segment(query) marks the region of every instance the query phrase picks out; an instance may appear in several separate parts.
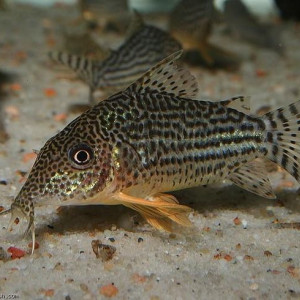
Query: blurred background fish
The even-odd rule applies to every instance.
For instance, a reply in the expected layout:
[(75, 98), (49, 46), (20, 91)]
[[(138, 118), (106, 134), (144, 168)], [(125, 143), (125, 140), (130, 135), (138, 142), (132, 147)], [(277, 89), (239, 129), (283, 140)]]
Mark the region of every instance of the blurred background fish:
[(93, 96), (94, 91), (99, 89), (108, 95), (127, 86), (143, 74), (152, 66), (167, 56), (181, 49), (180, 43), (173, 38), (166, 32), (154, 26), (145, 24), (136, 12), (132, 24), (129, 29), (129, 36), (117, 50), (111, 50), (110, 55), (102, 61), (92, 60), (84, 56), (70, 54), (70, 53), (58, 51), (49, 53), (50, 58), (54, 61), (60, 63), (69, 67), (78, 73), (79, 77), (89, 85), (90, 89), (90, 101), (93, 102), (95, 100)]
[[(191, 51), (186, 56), (189, 62), (193, 61), (198, 56), (197, 60), (207, 67), (235, 67), (239, 64), (239, 60), (236, 55), (218, 47), (218, 46), (210, 43), (209, 39), (212, 32), (214, 22), (216, 21), (218, 14), (215, 8), (212, 0), (181, 0), (174, 8), (170, 15), (169, 28), (172, 35), (182, 43), (184, 50)], [(192, 56), (195, 58), (191, 60)], [(195, 55), (195, 49), (197, 52)]]
[(280, 12), (281, 18), (285, 20), (295, 20), (300, 21), (300, 1), (294, 0), (274, 0)]
[(0, 10), (2, 10), (6, 8), (6, 4), (5, 0), (0, 0)]
[(282, 55), (284, 51), (283, 45), (280, 36), (279, 31), (274, 26), (270, 25), (264, 25), (258, 22), (254, 15), (252, 15), (246, 6), (239, 0), (226, 0), (224, 4), (224, 17), (225, 21), (233, 33), (240, 38), (253, 44), (257, 46), (267, 48), (272, 50)]
[(4, 143), (8, 140), (9, 136), (6, 130), (4, 122), (4, 114), (3, 109), (4, 101), (8, 93), (7, 90), (7, 85), (12, 82), (12, 81), (14, 77), (12, 74), (0, 70), (0, 143)]
[(102, 46), (92, 38), (91, 34), (87, 32), (83, 33), (73, 34), (64, 33), (63, 51), (67, 52), (71, 54), (82, 56), (95, 60), (103, 60), (108, 57), (110, 53), (109, 49)]
[(83, 18), (89, 25), (90, 28), (94, 28), (98, 27), (105, 31), (113, 31), (121, 33), (124, 33), (127, 25), (130, 19), (130, 12), (128, 8), (127, 0), (79, 0), (79, 8)]

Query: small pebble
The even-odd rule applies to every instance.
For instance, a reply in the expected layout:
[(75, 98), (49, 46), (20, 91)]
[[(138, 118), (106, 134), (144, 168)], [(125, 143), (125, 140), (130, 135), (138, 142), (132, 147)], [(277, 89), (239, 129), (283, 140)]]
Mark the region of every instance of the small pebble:
[(9, 247), (7, 251), (10, 253), (11, 253), (11, 258), (14, 259), (18, 258), (19, 259), (27, 254), (26, 253), (24, 250), (14, 247)]
[(132, 276), (132, 278), (133, 282), (138, 283), (142, 283), (146, 282), (147, 278), (146, 277), (141, 275), (137, 273), (134, 273)]
[[(39, 243), (37, 242), (35, 242), (34, 247), (34, 249), (38, 249), (39, 247)], [(29, 247), (31, 250), (33, 245), (31, 241), (28, 245), (28, 249)]]
[(258, 290), (258, 286), (259, 287), (257, 283), (254, 283), (252, 284), (248, 287), (252, 290)]
[(245, 260), (252, 261), (255, 259), (253, 257), (249, 255), (245, 255), (243, 259)]
[(241, 249), (241, 244), (239, 243), (238, 244), (237, 243), (235, 247), (237, 250)]
[(49, 290), (44, 290), (44, 295), (47, 297), (52, 297), (54, 294), (54, 289), (47, 289)]
[(241, 221), (244, 229), (247, 229), (248, 225), (248, 222), (245, 220), (243, 220)]
[(14, 83), (10, 85), (11, 92), (12, 91), (18, 91), (22, 90), (22, 86), (18, 83)]
[(44, 95), (47, 97), (53, 97), (57, 95), (57, 93), (55, 89), (51, 88), (45, 88), (44, 91)]
[(227, 261), (231, 261), (233, 259), (231, 255), (227, 254), (224, 256), (224, 259)]
[(81, 290), (87, 292), (88, 291), (88, 287), (85, 283), (81, 283), (80, 286)]
[(5, 112), (10, 119), (13, 120), (18, 119), (20, 115), (20, 111), (19, 110), (16, 106), (10, 105), (11, 106), (6, 106), (5, 108)]
[(56, 264), (53, 269), (57, 271), (63, 271), (63, 267), (61, 263), (59, 262), (57, 263)]
[(300, 268), (296, 268), (296, 267), (292, 265), (287, 267), (287, 271), (292, 277), (297, 278), (299, 277), (300, 273)]
[(100, 240), (93, 240), (91, 243), (93, 252), (95, 253), (96, 257), (97, 258), (101, 258), (103, 262), (104, 262), (108, 261), (112, 259), (116, 251), (116, 247), (110, 245), (102, 244)]
[(109, 298), (116, 296), (118, 294), (118, 290), (116, 286), (113, 284), (109, 284), (101, 287), (99, 293), (100, 291), (100, 294), (106, 297), (110, 297)]
[(241, 222), (239, 218), (237, 216), (233, 221), (236, 226), (237, 224), (237, 226), (241, 224)]
[(264, 77), (268, 74), (267, 73), (265, 70), (261, 69), (257, 69), (256, 72), (256, 76), (259, 77)]
[(272, 256), (272, 253), (270, 251), (266, 250), (265, 252), (264, 250), (264, 255), (267, 256)]

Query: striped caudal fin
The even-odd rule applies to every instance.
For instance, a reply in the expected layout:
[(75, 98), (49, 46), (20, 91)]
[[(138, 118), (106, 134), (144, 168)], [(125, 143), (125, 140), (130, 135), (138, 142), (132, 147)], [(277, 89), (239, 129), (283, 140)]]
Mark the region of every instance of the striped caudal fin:
[(263, 116), (266, 126), (266, 140), (268, 151), (267, 157), (284, 168), (300, 183), (300, 101), (299, 101), (288, 106), (269, 113)]
[(73, 55), (65, 52), (55, 51), (53, 51), (48, 54), (50, 58), (51, 59), (56, 62), (64, 65), (70, 68), (76, 72), (82, 80), (86, 82), (90, 87), (94, 87), (93, 85), (94, 68), (95, 70), (94, 64), (91, 60), (86, 58), (82, 56)]

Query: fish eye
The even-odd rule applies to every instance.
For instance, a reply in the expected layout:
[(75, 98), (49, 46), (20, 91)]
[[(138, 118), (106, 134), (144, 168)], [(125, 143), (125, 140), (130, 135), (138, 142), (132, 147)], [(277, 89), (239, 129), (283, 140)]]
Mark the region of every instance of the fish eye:
[(70, 148), (68, 153), (68, 157), (73, 167), (77, 168), (78, 169), (83, 169), (88, 168), (93, 160), (94, 157), (92, 148), (89, 145), (85, 144), (79, 144)]

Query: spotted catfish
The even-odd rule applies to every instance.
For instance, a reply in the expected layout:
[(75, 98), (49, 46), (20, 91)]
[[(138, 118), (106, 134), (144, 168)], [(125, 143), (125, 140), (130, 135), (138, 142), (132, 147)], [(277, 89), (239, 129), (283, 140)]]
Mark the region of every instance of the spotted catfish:
[(63, 52), (50, 52), (49, 55), (52, 60), (65, 65), (77, 72), (80, 78), (88, 84), (90, 88), (90, 102), (93, 102), (93, 92), (98, 89), (106, 91), (115, 90), (120, 90), (126, 87), (137, 79), (151, 67), (167, 56), (181, 49), (180, 43), (173, 38), (166, 32), (152, 25), (145, 25), (139, 15), (136, 13), (130, 25), (130, 31), (129, 38), (115, 51), (111, 51), (110, 55), (102, 61), (96, 61), (88, 59), (83, 56), (78, 56)]
[(267, 198), (275, 197), (262, 164), (256, 160), (268, 159), (282, 166), (299, 181), (299, 171), (300, 149), (299, 143), (300, 101), (259, 117), (247, 115), (247, 104), (242, 96), (218, 102), (196, 100), (197, 86), (195, 79), (188, 71), (178, 68), (173, 62), (182, 54), (177, 52), (159, 63), (126, 89), (101, 102), (78, 117), (45, 144), (39, 153), (27, 180), (9, 209), (1, 214), (12, 213), (11, 224), (17, 216), (28, 219), (27, 233), (30, 229), (34, 240), (34, 207), (46, 205), (60, 206), (69, 205), (124, 205), (138, 211), (151, 224), (156, 228), (170, 230), (173, 221), (182, 225), (190, 225), (187, 214), (191, 208), (179, 204), (174, 197), (164, 192), (172, 191), (217, 182), (226, 179), (247, 190)]

